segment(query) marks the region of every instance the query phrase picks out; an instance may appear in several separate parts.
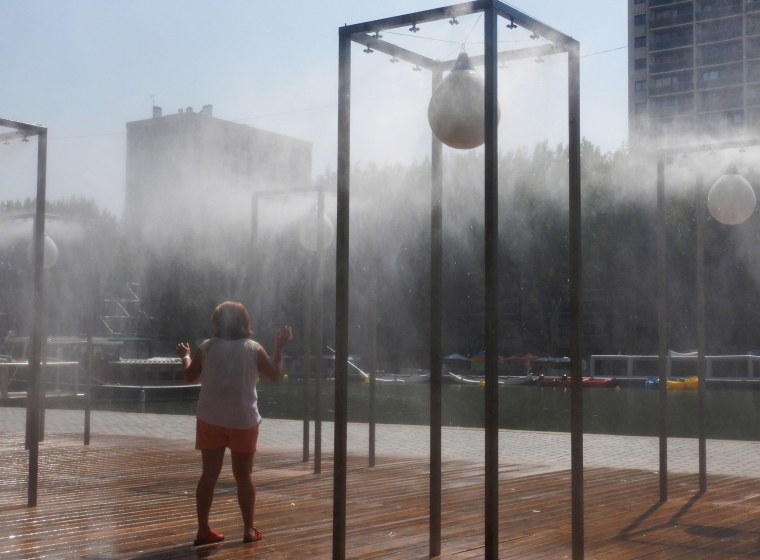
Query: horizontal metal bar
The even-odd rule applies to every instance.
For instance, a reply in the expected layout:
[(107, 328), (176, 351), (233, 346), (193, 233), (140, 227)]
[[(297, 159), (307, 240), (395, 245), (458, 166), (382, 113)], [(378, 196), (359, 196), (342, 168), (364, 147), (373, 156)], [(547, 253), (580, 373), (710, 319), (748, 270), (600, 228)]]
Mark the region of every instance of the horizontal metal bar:
[[(85, 224), (94, 223), (94, 219), (64, 216), (46, 213), (45, 218), (46, 221), (52, 221), (73, 222)], [(28, 220), (32, 220), (36, 218), (36, 212), (28, 212), (16, 213), (10, 212), (8, 213), (0, 213), (0, 221)]]
[(476, 1), (439, 8), (422, 11), (345, 26), (339, 29), (339, 34), (353, 39), (352, 35), (363, 33), (372, 33), (384, 30), (434, 21), (465, 15), (482, 11), (491, 3), (483, 0)]
[[(455, 65), (458, 60), (454, 59), (441, 62), (429, 58), (370, 35), (365, 34), (360, 36), (353, 36), (352, 40), (357, 43), (432, 71), (438, 68), (443, 71), (450, 71)], [(497, 56), (499, 63), (534, 58), (534, 59), (564, 53), (565, 50), (552, 44), (538, 46), (499, 52)], [(482, 66), (485, 58), (481, 55), (470, 56), (470, 62), (476, 66)]]
[(360, 34), (351, 36), (351, 40), (357, 43), (405, 61), (432, 70), (438, 66), (439, 62), (404, 48), (367, 34)]
[(386, 18), (357, 24), (347, 25), (339, 29), (340, 34), (356, 40), (353, 35), (379, 32), (384, 30), (456, 17), (484, 11), (492, 6), (496, 9), (497, 13), (511, 22), (555, 43), (569, 48), (579, 45), (577, 41), (571, 37), (502, 2), (491, 0), (476, 0), (476, 1)]
[(296, 189), (290, 189), (286, 190), (282, 189), (269, 190), (255, 191), (251, 194), (258, 197), (265, 196), (274, 196), (291, 195), (315, 193), (322, 191), (326, 193), (334, 193), (334, 191), (318, 188), (300, 188)]
[(656, 151), (660, 157), (672, 155), (699, 152), (738, 148), (756, 146), (760, 145), (760, 138), (751, 138), (743, 140), (731, 140), (686, 146), (679, 146), (663, 148)]
[(0, 119), (0, 127), (4, 127), (13, 128), (19, 131), (23, 131), (35, 135), (39, 134), (47, 130), (45, 126), (37, 125), (1, 118)]
[(508, 19), (514, 24), (532, 31), (542, 37), (550, 40), (556, 44), (564, 44), (568, 49), (579, 44), (575, 39), (523, 13), (511, 6), (502, 2), (494, 2), (495, 8), (498, 14)]

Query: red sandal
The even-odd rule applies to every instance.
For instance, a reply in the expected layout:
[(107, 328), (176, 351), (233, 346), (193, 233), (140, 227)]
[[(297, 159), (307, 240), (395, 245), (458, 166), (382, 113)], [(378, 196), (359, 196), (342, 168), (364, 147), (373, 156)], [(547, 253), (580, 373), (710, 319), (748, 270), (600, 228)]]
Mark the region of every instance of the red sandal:
[(243, 543), (247, 544), (259, 541), (263, 538), (263, 533), (257, 529), (253, 528), (253, 535), (246, 535), (243, 539)]
[(210, 534), (203, 538), (196, 538), (193, 543), (194, 546), (201, 546), (218, 543), (224, 541), (224, 535), (211, 530)]

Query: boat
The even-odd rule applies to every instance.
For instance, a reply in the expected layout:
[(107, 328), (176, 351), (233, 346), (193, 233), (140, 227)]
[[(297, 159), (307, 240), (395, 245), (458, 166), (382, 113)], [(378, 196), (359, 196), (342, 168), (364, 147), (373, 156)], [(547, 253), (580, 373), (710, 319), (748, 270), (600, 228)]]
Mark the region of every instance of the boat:
[[(476, 385), (484, 387), (486, 382), (485, 376), (481, 375), (476, 376), (465, 374), (457, 374), (448, 370), (445, 377), (448, 381), (464, 385)], [(498, 385), (535, 385), (539, 377), (529, 374), (521, 376), (498, 376)]]
[[(666, 386), (667, 390), (697, 390), (699, 385), (699, 380), (697, 376), (690, 376), (688, 377), (674, 378), (666, 380)], [(659, 388), (660, 379), (656, 377), (651, 377), (645, 380), (645, 388)]]
[[(582, 377), (581, 382), (583, 388), (602, 388), (617, 387), (619, 386), (618, 381), (614, 378), (590, 377)], [(564, 375), (560, 377), (548, 377), (541, 375), (543, 376), (539, 376), (537, 384), (541, 387), (557, 387), (570, 388), (572, 384), (572, 381), (569, 375)]]
[[(387, 372), (383, 370), (380, 370), (376, 372), (374, 377), (376, 382), (385, 383), (429, 383), (430, 381), (431, 375), (429, 370), (417, 369), (419, 370), (405, 371), (398, 373)], [(369, 376), (364, 382), (370, 382)]]

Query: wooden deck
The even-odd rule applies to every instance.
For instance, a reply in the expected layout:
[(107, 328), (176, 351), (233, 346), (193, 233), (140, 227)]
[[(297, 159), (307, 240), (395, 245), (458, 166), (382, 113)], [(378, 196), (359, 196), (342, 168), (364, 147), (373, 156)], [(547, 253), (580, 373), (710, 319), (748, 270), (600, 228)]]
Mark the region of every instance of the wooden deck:
[[(228, 536), (224, 545), (194, 549), (190, 544), (195, 530), (194, 489), (199, 470), (199, 456), (187, 444), (171, 440), (118, 436), (97, 436), (88, 448), (72, 436), (50, 435), (41, 446), (39, 505), (35, 509), (26, 507), (27, 454), (18, 434), (1, 434), (0, 493), (0, 557), (17, 559), (48, 558), (124, 558), (148, 560), (198, 558), (236, 559), (331, 558), (332, 469), (327, 456), (322, 475), (313, 475), (311, 465), (300, 462), (300, 453), (262, 453), (256, 458), (257, 525), (266, 535), (260, 543), (243, 545), (234, 488), (228, 462), (218, 486), (212, 514), (213, 526)], [(586, 559), (760, 558), (760, 479), (710, 476), (708, 493), (699, 497), (697, 475), (671, 476), (671, 500), (658, 505), (658, 476), (652, 472), (610, 469), (590, 469), (585, 472)], [(348, 484), (347, 556), (351, 558), (415, 559), (428, 557), (428, 466), (424, 460), (383, 457), (374, 469), (366, 468), (365, 458), (351, 457)], [(569, 472), (531, 474), (514, 465), (503, 465), (501, 481), (500, 558), (556, 560), (570, 557), (570, 505)], [(459, 559), (483, 558), (483, 465), (474, 461), (444, 461), (443, 518), (443, 558)]]

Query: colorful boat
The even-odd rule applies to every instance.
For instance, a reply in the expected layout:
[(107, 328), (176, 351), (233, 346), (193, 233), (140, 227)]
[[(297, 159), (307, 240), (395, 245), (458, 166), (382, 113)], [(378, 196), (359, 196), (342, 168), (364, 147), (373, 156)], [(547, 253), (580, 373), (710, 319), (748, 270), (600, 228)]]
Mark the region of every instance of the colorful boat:
[[(666, 386), (668, 390), (697, 390), (699, 385), (697, 376), (686, 377), (669, 379), (666, 382)], [(645, 382), (645, 387), (650, 388), (659, 388), (659, 378), (655, 377), (650, 377)]]
[[(618, 383), (616, 379), (612, 378), (590, 377), (583, 377), (581, 381), (583, 388), (596, 388), (617, 387)], [(570, 388), (572, 383), (570, 376), (566, 375), (559, 377), (551, 377), (539, 376), (538, 381), (538, 385), (541, 387), (557, 387)]]

